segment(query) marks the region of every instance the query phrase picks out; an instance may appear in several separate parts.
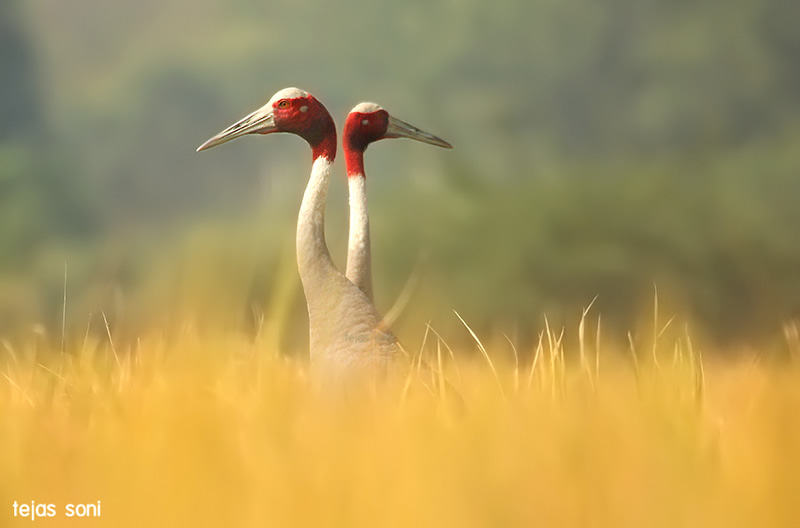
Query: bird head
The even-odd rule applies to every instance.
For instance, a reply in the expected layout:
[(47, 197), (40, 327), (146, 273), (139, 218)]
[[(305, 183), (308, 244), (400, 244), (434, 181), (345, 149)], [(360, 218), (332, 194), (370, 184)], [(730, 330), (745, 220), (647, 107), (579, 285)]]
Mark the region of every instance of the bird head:
[(198, 147), (197, 151), (206, 150), (245, 135), (254, 134), (264, 135), (279, 132), (291, 133), (299, 136), (306, 140), (312, 148), (314, 158), (324, 155), (333, 162), (336, 149), (336, 135), (335, 126), (329, 112), (316, 98), (304, 91), (296, 88), (286, 88), (278, 92), (263, 106), (214, 136)]
[(383, 139), (394, 138), (407, 138), (445, 148), (452, 149), (452, 145), (440, 138), (419, 129), (391, 115), (387, 111), (377, 104), (364, 102), (359, 104), (352, 109), (347, 118), (344, 129), (344, 136), (346, 148), (363, 152), (370, 143)]

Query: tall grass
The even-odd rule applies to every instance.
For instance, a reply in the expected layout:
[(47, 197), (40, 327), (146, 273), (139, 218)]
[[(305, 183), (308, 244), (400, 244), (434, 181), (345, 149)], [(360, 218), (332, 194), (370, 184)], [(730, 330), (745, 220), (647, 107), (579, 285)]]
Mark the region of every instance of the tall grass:
[[(597, 325), (580, 324), (577, 350), (566, 350), (561, 329), (544, 332), (534, 350), (518, 350), (510, 340), (474, 338), (477, 351), (453, 350), (431, 328), (422, 351), (463, 398), (464, 406), (451, 406), (415, 370), (375, 387), (356, 387), (336, 399), (315, 389), (305, 362), (279, 357), (266, 351), (269, 335), (253, 339), (188, 329), (168, 337), (144, 337), (129, 347), (89, 338), (48, 350), (37, 344), (17, 349), (6, 342), (0, 359), (0, 526), (28, 526), (32, 520), (13, 516), (13, 503), (48, 503), (56, 506), (56, 517), (34, 520), (35, 526), (499, 526), (726, 527), (730, 526), (800, 526), (796, 495), (800, 485), (800, 368), (793, 359), (779, 363), (753, 359), (724, 362), (704, 361), (686, 335), (666, 342), (662, 332), (655, 333), (652, 350), (603, 344)], [(91, 519), (66, 519), (65, 505), (102, 502), (101, 516)]]

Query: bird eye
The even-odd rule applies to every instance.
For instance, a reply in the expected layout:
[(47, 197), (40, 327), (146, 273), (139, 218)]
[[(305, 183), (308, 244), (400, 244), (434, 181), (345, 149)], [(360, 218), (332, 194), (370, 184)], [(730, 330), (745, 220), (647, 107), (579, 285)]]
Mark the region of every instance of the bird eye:
[(289, 101), (287, 100), (282, 100), (277, 104), (278, 108), (280, 108), (284, 109), (289, 107), (290, 105)]

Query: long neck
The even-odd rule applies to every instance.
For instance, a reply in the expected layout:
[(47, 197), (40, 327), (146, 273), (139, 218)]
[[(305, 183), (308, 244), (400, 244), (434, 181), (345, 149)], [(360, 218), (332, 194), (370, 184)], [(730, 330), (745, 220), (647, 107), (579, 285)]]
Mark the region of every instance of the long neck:
[(363, 173), (363, 167), (361, 173), (351, 174), (348, 166), (349, 201), (350, 205), (350, 220), (346, 277), (365, 294), (369, 300), (373, 301), (373, 293), (371, 269), (371, 251), (367, 202), (366, 179)]
[(298, 268), (308, 301), (312, 302), (313, 296), (324, 289), (327, 282), (337, 272), (331, 258), (325, 241), (324, 222), (325, 205), (332, 160), (323, 155), (315, 158), (310, 177), (302, 202), (298, 219), (296, 244)]

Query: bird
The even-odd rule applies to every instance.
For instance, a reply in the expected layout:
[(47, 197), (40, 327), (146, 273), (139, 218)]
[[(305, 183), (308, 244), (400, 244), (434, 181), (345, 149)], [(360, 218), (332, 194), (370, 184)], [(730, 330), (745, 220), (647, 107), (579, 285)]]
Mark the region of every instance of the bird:
[(266, 104), (204, 142), (196, 151), (203, 151), (246, 135), (284, 132), (298, 135), (310, 145), (312, 156), (312, 169), (299, 211), (296, 238), (297, 265), (306, 300), (309, 322), (309, 350), (313, 373), (326, 377), (331, 382), (358, 375), (383, 375), (392, 363), (406, 357), (395, 336), (386, 326), (370, 299), (338, 270), (332, 261), (325, 239), (325, 208), (331, 168), (336, 157), (337, 143), (336, 127), (330, 113), (319, 100), (305, 91), (292, 87), (278, 91)]
[(374, 303), (371, 263), (371, 249), (367, 203), (366, 176), (364, 166), (364, 153), (369, 144), (382, 139), (395, 138), (407, 138), (449, 149), (453, 148), (451, 144), (444, 140), (417, 128), (391, 115), (377, 103), (363, 102), (355, 106), (350, 112), (346, 120), (343, 133), (343, 144), (349, 188), (350, 220), (346, 277), (362, 291)]

